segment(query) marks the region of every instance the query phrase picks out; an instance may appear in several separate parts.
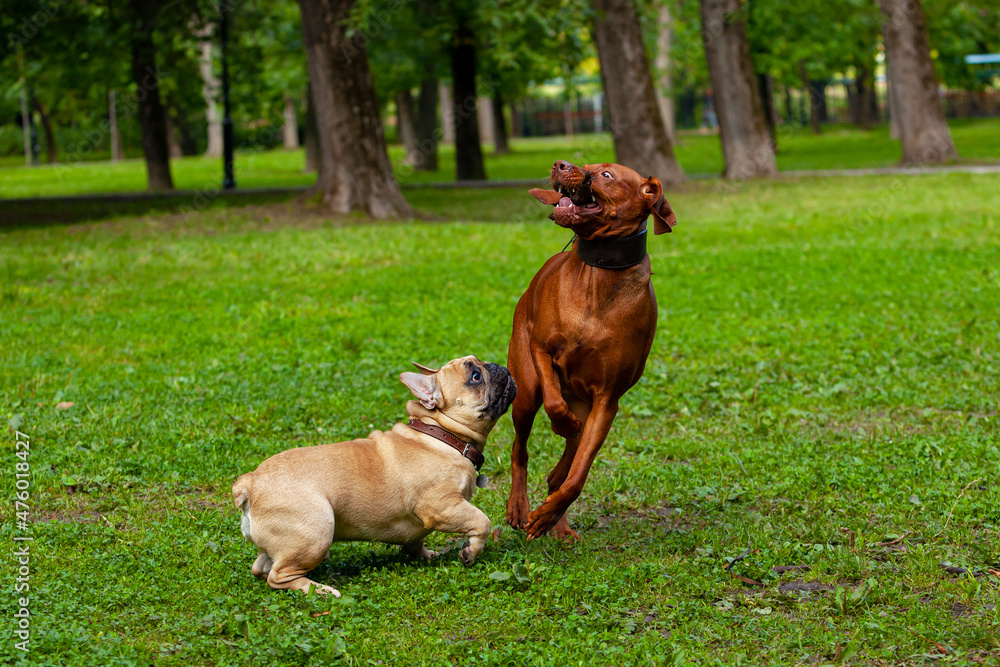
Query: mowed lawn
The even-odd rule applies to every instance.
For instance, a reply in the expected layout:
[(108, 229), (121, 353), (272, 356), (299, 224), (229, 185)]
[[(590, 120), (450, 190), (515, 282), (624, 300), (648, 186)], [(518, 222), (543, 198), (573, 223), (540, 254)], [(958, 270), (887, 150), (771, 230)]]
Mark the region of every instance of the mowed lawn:
[[(821, 135), (813, 135), (810, 129), (784, 126), (779, 129), (777, 163), (780, 170), (799, 170), (886, 167), (897, 165), (902, 157), (899, 142), (890, 138), (888, 125), (879, 125), (866, 132), (847, 125), (828, 125)], [(26, 168), (13, 157), (0, 162), (0, 199), (136, 191), (147, 189), (145, 163), (140, 159), (131, 159), (115, 164), (85, 161), (63, 153), (64, 164)], [(493, 156), (491, 145), (483, 146), (487, 178), (495, 180), (544, 178), (553, 159), (566, 159), (582, 163), (614, 161), (614, 148), (609, 134), (513, 139), (511, 155)], [(304, 187), (315, 183), (315, 174), (303, 173), (304, 151), (258, 150), (251, 137), (238, 147), (236, 158), (236, 179), (241, 188)], [(962, 163), (1000, 163), (1000, 119), (951, 120), (951, 132)], [(676, 148), (677, 159), (689, 175), (720, 174), (724, 168), (719, 136), (683, 130), (678, 136)], [(220, 158), (189, 157), (171, 160), (172, 174), (176, 188), (211, 193), (219, 189), (221, 178)], [(389, 150), (399, 182), (405, 187), (434, 182), (455, 181), (454, 146), (440, 146), (440, 169), (435, 172), (417, 172), (405, 165), (403, 147), (394, 144)]]
[[(514, 304), (538, 267), (570, 239), (523, 190), (408, 192), (415, 206), (437, 220), (388, 224), (326, 219), (293, 203), (0, 232), (0, 417), (31, 437), (31, 654), (22, 655), (9, 639), (0, 645), (3, 662), (36, 665), (320, 665), (338, 658), (353, 665), (850, 664), (996, 663), (1000, 658), (1000, 416), (1000, 190), (996, 176), (953, 175), (806, 179), (742, 184), (698, 183), (670, 196), (680, 223), (673, 234), (649, 239), (660, 312), (656, 340), (642, 381), (630, 391), (581, 497), (569, 514), (583, 541), (569, 546), (547, 538), (528, 543), (502, 522), (509, 481), (510, 416), (502, 418), (486, 451), (491, 485), (473, 498), (500, 530), (475, 566), (465, 569), (457, 557), (462, 538), (435, 534), (430, 543), (443, 554), (429, 564), (403, 561), (394, 548), (363, 543), (333, 545), (330, 561), (314, 574), (345, 594), (340, 600), (273, 591), (249, 573), (256, 550), (242, 539), (228, 489), (236, 477), (282, 449), (357, 437), (402, 420), (408, 393), (396, 378), (413, 360), (435, 365), (465, 353), (503, 362)], [(532, 501), (536, 506), (561, 446), (541, 414), (530, 442)], [(12, 545), (15, 436), (5, 430), (0, 535)], [(14, 617), (13, 560), (8, 557), (0, 613)]]

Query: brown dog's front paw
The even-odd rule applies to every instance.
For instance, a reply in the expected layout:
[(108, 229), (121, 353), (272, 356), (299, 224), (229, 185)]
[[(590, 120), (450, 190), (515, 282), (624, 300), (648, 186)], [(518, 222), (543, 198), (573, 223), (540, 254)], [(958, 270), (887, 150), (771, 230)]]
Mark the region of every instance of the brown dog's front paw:
[(530, 511), (530, 506), (526, 494), (512, 494), (507, 503), (506, 523), (516, 530), (521, 530), (527, 521)]
[(571, 412), (567, 410), (565, 414), (552, 416), (550, 414), (550, 419), (553, 432), (562, 437), (568, 439), (576, 437), (581, 431), (582, 425), (579, 419)]
[(563, 511), (553, 508), (547, 503), (543, 503), (539, 508), (530, 513), (525, 529), (529, 541), (546, 534), (556, 525), (563, 515)]

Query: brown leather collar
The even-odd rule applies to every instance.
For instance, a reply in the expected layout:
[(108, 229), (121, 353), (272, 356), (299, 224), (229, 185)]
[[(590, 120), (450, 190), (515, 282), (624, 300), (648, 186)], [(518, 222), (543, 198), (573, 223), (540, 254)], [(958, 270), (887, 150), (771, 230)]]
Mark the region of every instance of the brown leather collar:
[(418, 420), (411, 419), (407, 425), (411, 428), (435, 438), (444, 443), (454, 448), (473, 463), (477, 472), (478, 472), (485, 461), (484, 455), (472, 444), (464, 441), (445, 429), (435, 425), (427, 424)]

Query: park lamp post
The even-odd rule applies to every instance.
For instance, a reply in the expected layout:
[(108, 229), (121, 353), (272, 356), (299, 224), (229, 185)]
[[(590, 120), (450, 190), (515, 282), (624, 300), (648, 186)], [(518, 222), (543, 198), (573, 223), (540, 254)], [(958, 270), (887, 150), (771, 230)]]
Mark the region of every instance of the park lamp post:
[(228, 0), (220, 0), (221, 63), (222, 67), (222, 91), (224, 111), (223, 125), (223, 149), (224, 177), (222, 187), (225, 190), (235, 189), (236, 185), (233, 166), (234, 156), (234, 144), (233, 125), (230, 112), (229, 78), (227, 53), (228, 49)]

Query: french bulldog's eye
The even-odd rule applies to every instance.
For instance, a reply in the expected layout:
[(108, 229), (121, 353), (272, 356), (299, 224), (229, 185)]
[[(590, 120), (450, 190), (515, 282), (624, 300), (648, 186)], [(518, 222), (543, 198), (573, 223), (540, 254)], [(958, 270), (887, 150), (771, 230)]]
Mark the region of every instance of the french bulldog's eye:
[(606, 178), (613, 178), (611, 172), (607, 171), (601, 173), (601, 175)]
[(471, 379), (473, 383), (478, 383), (482, 380), (481, 375), (478, 371), (474, 371), (472, 374)]

